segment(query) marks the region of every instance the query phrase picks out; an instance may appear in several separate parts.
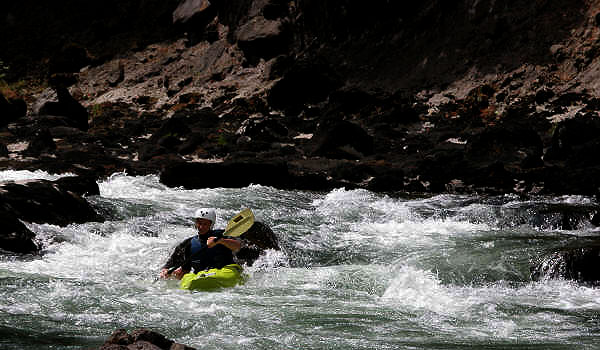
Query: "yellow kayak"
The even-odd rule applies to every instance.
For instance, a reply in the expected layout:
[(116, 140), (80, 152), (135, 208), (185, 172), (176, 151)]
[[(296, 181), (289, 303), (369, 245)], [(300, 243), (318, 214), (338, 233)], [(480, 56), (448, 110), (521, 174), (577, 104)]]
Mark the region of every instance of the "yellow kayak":
[(187, 290), (212, 290), (233, 287), (237, 285), (245, 283), (245, 275), (243, 274), (243, 270), (241, 266), (237, 264), (231, 264), (223, 267), (224, 268), (218, 269), (214, 268), (196, 273), (188, 273), (183, 276), (180, 282), (180, 288)]

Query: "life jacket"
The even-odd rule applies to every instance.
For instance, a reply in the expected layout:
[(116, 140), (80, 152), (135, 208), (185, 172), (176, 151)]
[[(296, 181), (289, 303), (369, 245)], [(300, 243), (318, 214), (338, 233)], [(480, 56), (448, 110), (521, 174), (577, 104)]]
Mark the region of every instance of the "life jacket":
[(197, 235), (192, 238), (190, 242), (190, 255), (192, 259), (191, 265), (195, 272), (205, 270), (211, 268), (217, 268), (219, 269), (234, 262), (233, 258), (233, 254), (230, 249), (222, 245), (217, 245), (208, 249), (206, 241), (203, 237), (213, 237), (222, 238), (224, 230), (211, 230), (201, 238)]

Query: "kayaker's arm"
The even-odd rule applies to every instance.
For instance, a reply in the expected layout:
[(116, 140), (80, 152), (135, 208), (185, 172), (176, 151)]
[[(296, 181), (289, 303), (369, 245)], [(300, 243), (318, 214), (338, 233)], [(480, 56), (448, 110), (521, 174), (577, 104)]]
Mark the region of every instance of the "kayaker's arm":
[(176, 247), (171, 255), (167, 261), (163, 266), (161, 270), (160, 277), (165, 278), (169, 276), (168, 270), (172, 268), (181, 266), (186, 260), (186, 256), (188, 255), (189, 247), (189, 242), (191, 238), (185, 240), (178, 245)]
[(207, 240), (207, 244), (208, 248), (211, 248), (218, 244), (222, 244), (233, 252), (236, 253), (241, 249), (241, 243), (238, 239), (230, 238), (223, 237), (223, 238), (218, 239), (215, 237), (211, 237)]

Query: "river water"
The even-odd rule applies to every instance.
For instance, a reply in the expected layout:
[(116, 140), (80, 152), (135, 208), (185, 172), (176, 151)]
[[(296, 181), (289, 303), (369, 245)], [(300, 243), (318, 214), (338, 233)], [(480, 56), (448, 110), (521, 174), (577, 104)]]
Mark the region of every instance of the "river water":
[[(87, 198), (108, 218), (106, 222), (64, 226), (28, 224), (44, 247), (42, 256), (32, 257), (0, 254), (0, 349), (96, 349), (117, 328), (150, 328), (178, 342), (203, 349), (600, 349), (600, 290), (560, 280), (531, 281), (530, 266), (551, 248), (563, 246), (578, 238), (598, 236), (600, 232), (584, 221), (575, 230), (560, 230), (560, 215), (548, 209), (554, 206), (583, 207), (595, 204), (591, 198), (573, 196), (526, 198), (503, 196), (440, 195), (423, 197), (399, 197), (358, 190), (337, 189), (327, 193), (287, 191), (255, 185), (239, 189), (211, 189), (189, 190), (168, 188), (159, 183), (157, 176), (136, 177), (117, 174), (99, 183), (101, 195)], [(250, 278), (243, 286), (215, 292), (191, 292), (179, 290), (173, 280), (154, 282), (158, 270), (178, 242), (194, 234), (191, 216), (197, 207), (216, 207), (219, 228), (244, 207), (251, 207), (257, 219), (269, 225), (279, 238), (283, 251), (270, 251), (252, 266), (245, 269)], [(1, 172), (0, 180), (36, 177), (55, 178), (42, 172)]]

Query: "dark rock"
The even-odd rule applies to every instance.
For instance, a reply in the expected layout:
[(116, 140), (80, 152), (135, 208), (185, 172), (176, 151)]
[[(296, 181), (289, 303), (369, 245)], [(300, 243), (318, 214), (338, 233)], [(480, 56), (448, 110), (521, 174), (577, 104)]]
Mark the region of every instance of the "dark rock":
[(243, 235), (244, 240), (264, 250), (269, 249), (279, 250), (280, 249), (277, 236), (274, 233), (270, 227), (263, 223), (258, 221), (255, 221), (251, 228)]
[[(63, 190), (54, 182), (43, 180), (34, 180), (36, 181), (10, 182), (0, 184), (0, 202), (5, 203), (15, 217), (28, 222), (42, 223), (46, 223), (64, 226), (73, 223), (82, 223), (92, 221), (104, 221), (89, 204), (78, 194), (70, 190)], [(63, 186), (70, 188), (66, 181)]]
[(536, 92), (535, 96), (535, 100), (536, 104), (540, 104), (540, 105), (546, 102), (550, 99), (555, 96), (555, 92), (549, 89), (541, 89)]
[(400, 191), (404, 189), (404, 170), (390, 166), (382, 166), (375, 169), (374, 176), (367, 184), (367, 188), (372, 191), (377, 192), (389, 192)]
[(27, 111), (27, 107), (25, 101), (21, 99), (17, 98), (7, 98), (0, 92), (0, 127), (4, 127), (10, 123), (14, 122), (23, 117), (24, 117)]
[(48, 129), (42, 129), (37, 132), (33, 137), (27, 148), (24, 152), (25, 155), (36, 157), (43, 153), (50, 153), (56, 150), (56, 145)]
[(54, 182), (61, 190), (65, 191), (72, 192), (80, 196), (86, 196), (99, 195), (99, 189), (98, 185), (96, 181), (93, 177), (89, 176), (70, 176), (66, 177), (63, 177), (59, 179), (54, 181)]
[(484, 129), (481, 133), (476, 133), (469, 137), (466, 150), (466, 157), (470, 160), (484, 161), (490, 163), (496, 162), (500, 161), (510, 165), (516, 165), (522, 167), (529, 167), (541, 165), (541, 159), (543, 148), (542, 142), (540, 137), (534, 129), (523, 123), (507, 123), (502, 124)]
[[(112, 71), (107, 79), (107, 82), (110, 87), (114, 87), (118, 86), (118, 84), (124, 81), (125, 77), (125, 71), (124, 66), (120, 61), (117, 65), (116, 69)], [(143, 104), (143, 99), (139, 98), (138, 98), (136, 102)]]
[(7, 157), (9, 156), (9, 152), (7, 147), (4, 143), (0, 143), (0, 157)]
[(80, 71), (80, 69), (90, 64), (91, 60), (85, 48), (75, 44), (69, 44), (64, 46), (61, 50), (53, 55), (50, 59), (48, 64), (49, 70), (49, 74), (51, 75), (55, 73), (75, 73)]
[(273, 249), (278, 250), (280, 249), (277, 237), (273, 232), (270, 227), (259, 221), (255, 221), (251, 228), (245, 233), (244, 233), (242, 237), (245, 243), (239, 251), (235, 254), (237, 262), (245, 265), (250, 266), (268, 249)]
[(113, 332), (113, 334), (107, 339), (106, 343), (122, 345), (128, 345), (132, 343), (133, 343), (133, 337), (124, 329), (118, 329)]
[(141, 328), (143, 329), (138, 329), (131, 332), (131, 337), (133, 338), (133, 342), (135, 343), (143, 341), (156, 345), (160, 349), (169, 349), (173, 342), (173, 341), (168, 339), (163, 335), (148, 329)]
[(17, 253), (26, 254), (36, 253), (39, 249), (34, 242), (35, 234), (28, 229), (22, 222), (17, 219), (11, 208), (7, 203), (0, 199), (0, 220), (2, 223), (0, 230), (0, 249)]
[(238, 28), (235, 35), (238, 46), (240, 47), (249, 61), (256, 64), (260, 58), (268, 60), (281, 54), (288, 52), (289, 40), (290, 39), (281, 20), (268, 20), (261, 16), (256, 16)]
[(201, 145), (206, 139), (206, 135), (197, 132), (193, 132), (188, 135), (185, 141), (178, 147), (177, 151), (179, 154), (186, 155), (194, 152), (200, 144)]
[(300, 111), (305, 104), (312, 104), (320, 102), (326, 99), (329, 94), (341, 85), (340, 80), (329, 66), (324, 63), (303, 61), (299, 61), (294, 64), (272, 88), (269, 92), (268, 99), (269, 105), (276, 109), (288, 110), (290, 114), (294, 114)]
[(138, 156), (139, 160), (143, 161), (147, 161), (157, 156), (163, 155), (168, 153), (169, 151), (164, 147), (151, 143), (145, 143), (140, 146), (140, 147), (138, 151)]
[(195, 349), (182, 344), (178, 344), (161, 334), (148, 329), (143, 328), (141, 329), (137, 329), (128, 334), (125, 329), (117, 329), (112, 334), (98, 350), (195, 350)]
[(64, 138), (73, 140), (76, 139), (85, 137), (86, 133), (83, 132), (79, 129), (67, 126), (56, 126), (48, 129), (50, 133), (53, 138)]
[(211, 163), (180, 163), (169, 166), (161, 173), (160, 180), (164, 184), (171, 187), (182, 186), (189, 189), (200, 188), (231, 187), (245, 187), (251, 184), (259, 184), (281, 188), (285, 188), (289, 185), (290, 177), (287, 167), (284, 162), (270, 161), (262, 162), (244, 161), (232, 161), (234, 162)]
[(187, 135), (191, 132), (191, 130), (188, 124), (189, 123), (189, 119), (179, 115), (170, 118), (163, 122), (158, 131), (155, 132), (150, 139), (150, 142), (158, 143), (158, 141), (168, 136), (179, 138), (185, 137)]
[(263, 16), (268, 20), (272, 20), (284, 17), (289, 15), (289, 3), (284, 0), (271, 0), (263, 7), (262, 12)]
[(359, 125), (344, 121), (326, 121), (319, 126), (311, 141), (314, 147), (313, 154), (336, 159), (359, 159), (365, 156), (373, 154), (373, 137), (366, 133)]
[(254, 140), (265, 142), (272, 142), (277, 141), (288, 135), (288, 129), (276, 119), (273, 117), (253, 117), (245, 120), (238, 131), (239, 135), (247, 136)]
[(551, 145), (544, 156), (544, 160), (548, 161), (559, 160), (568, 160), (579, 167), (584, 166), (592, 166), (599, 165), (600, 159), (596, 156), (600, 150), (600, 118), (583, 115), (578, 115), (574, 118), (565, 120), (558, 124), (553, 133)]
[(40, 108), (39, 113), (41, 115), (46, 115), (63, 116), (68, 118), (72, 126), (84, 131), (88, 130), (88, 111), (72, 97), (66, 87), (57, 87), (55, 88), (58, 98), (58, 102), (47, 102)]
[(368, 166), (364, 164), (357, 164), (353, 162), (345, 162), (332, 169), (330, 173), (334, 178), (338, 179), (342, 179), (351, 182), (361, 182), (367, 179), (373, 175), (373, 170)]
[(600, 263), (600, 242), (586, 243), (584, 247), (568, 247), (551, 253), (541, 258), (539, 262), (532, 268), (532, 277), (534, 280), (557, 279), (567, 279), (576, 281), (583, 284), (595, 286), (600, 285), (600, 271), (597, 267)]
[(186, 23), (194, 17), (206, 11), (211, 5), (210, 1), (206, 0), (187, 0), (179, 2), (180, 3), (173, 13), (173, 23)]
[(185, 121), (185, 123), (190, 125), (190, 128), (194, 129), (201, 128), (212, 128), (218, 125), (219, 119), (217, 114), (209, 107), (205, 107), (200, 109), (196, 109), (190, 106), (190, 108), (186, 108), (175, 112), (171, 119)]
[(293, 59), (286, 55), (280, 55), (268, 61), (265, 70), (265, 74), (270, 80), (274, 80), (281, 77), (293, 64)]

